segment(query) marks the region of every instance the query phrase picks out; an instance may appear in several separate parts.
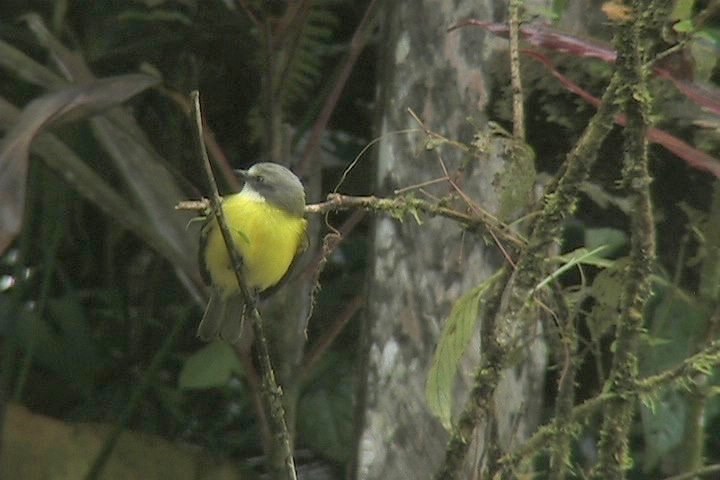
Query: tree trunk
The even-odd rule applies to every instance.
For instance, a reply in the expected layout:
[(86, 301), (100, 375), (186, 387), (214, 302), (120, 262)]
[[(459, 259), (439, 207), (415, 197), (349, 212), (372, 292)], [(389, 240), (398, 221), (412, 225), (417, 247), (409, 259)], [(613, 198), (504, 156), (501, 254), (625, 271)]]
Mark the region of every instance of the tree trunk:
[[(360, 479), (429, 478), (442, 461), (448, 436), (439, 420), (430, 413), (425, 400), (425, 381), (442, 328), (457, 298), (485, 280), (505, 262), (495, 245), (485, 241), (481, 232), (471, 233), (448, 219), (422, 218), (420, 225), (410, 216), (402, 221), (385, 216), (376, 218), (365, 335), (364, 382), (359, 403), (360, 417), (355, 474)], [(424, 132), (408, 112), (410, 107), (429, 129), (450, 139), (469, 144), (477, 130), (488, 122), (484, 110), (492, 93), (487, 67), (508, 64), (506, 42), (491, 39), (476, 28), (465, 28), (448, 33), (447, 28), (467, 18), (492, 19), (494, 1), (404, 0), (390, 3), (382, 39), (385, 57), (380, 100), (378, 174), (375, 194), (389, 196), (396, 190), (443, 177), (442, 162), (465, 194), (487, 211), (496, 212), (498, 203), (492, 180), (503, 165), (504, 148), (490, 147), (486, 156), (472, 156), (448, 145), (430, 151), (423, 148)], [(528, 360), (506, 373), (496, 393), (495, 420), (501, 445), (517, 444), (534, 428), (539, 412), (546, 359), (544, 343), (538, 339), (530, 345)], [(458, 404), (464, 401), (480, 356), (479, 333), (468, 348), (455, 393)], [(455, 192), (447, 180), (411, 192), (416, 197), (431, 200)], [(482, 457), (482, 440), (472, 448), (468, 469)], [(406, 133), (406, 129), (418, 129), (418, 133)], [(482, 439), (479, 430), (474, 438)]]

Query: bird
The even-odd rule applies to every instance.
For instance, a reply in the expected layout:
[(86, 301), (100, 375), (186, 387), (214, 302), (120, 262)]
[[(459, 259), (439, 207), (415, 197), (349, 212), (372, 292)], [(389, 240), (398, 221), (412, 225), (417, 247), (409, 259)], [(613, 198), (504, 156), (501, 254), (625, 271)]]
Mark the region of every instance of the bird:
[[(261, 293), (273, 291), (287, 275), (296, 259), (307, 247), (307, 221), (304, 217), (305, 191), (300, 179), (286, 167), (273, 162), (263, 162), (252, 165), (248, 170), (235, 170), (245, 184), (238, 193), (225, 196), (221, 202), (223, 215), (234, 244), (242, 260), (240, 276), (251, 294), (257, 298)], [(196, 336), (205, 341), (220, 339), (234, 344), (241, 338), (246, 305), (237, 280), (228, 250), (214, 214), (206, 217), (200, 232), (198, 255), (201, 274), (211, 289), (210, 299), (198, 328)]]

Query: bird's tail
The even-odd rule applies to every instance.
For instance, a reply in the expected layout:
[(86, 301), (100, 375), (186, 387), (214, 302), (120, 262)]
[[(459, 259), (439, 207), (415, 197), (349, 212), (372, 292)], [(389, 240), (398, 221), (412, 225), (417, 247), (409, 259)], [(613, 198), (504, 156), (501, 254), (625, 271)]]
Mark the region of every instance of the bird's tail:
[(205, 341), (211, 341), (220, 338), (230, 343), (236, 343), (240, 338), (242, 333), (245, 314), (245, 305), (241, 294), (233, 294), (229, 296), (223, 296), (220, 292), (213, 290), (204, 314), (197, 331), (197, 336)]

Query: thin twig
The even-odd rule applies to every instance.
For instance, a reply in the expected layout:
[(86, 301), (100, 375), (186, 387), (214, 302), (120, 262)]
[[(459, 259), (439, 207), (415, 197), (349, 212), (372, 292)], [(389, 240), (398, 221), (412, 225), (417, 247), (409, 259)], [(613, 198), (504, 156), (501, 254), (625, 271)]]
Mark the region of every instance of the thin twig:
[(348, 217), (338, 229), (326, 223), (331, 232), (329, 235), (333, 235), (334, 239), (329, 246), (329, 249), (324, 249), (318, 253), (303, 271), (303, 275), (309, 275), (312, 271), (315, 278), (319, 277), (320, 267), (335, 250), (341, 245), (344, 240), (366, 216), (366, 212), (361, 210), (356, 210)]
[(251, 294), (241, 275), (242, 267), (242, 259), (239, 252), (234, 246), (234, 242), (224, 217), (224, 213), (221, 207), (221, 200), (205, 146), (202, 140), (202, 120), (200, 106), (199, 95), (198, 91), (192, 91), (191, 96), (193, 102), (200, 154), (211, 191), (210, 200), (214, 214), (231, 260), (240, 291), (246, 304), (246, 314), (251, 318), (254, 331), (257, 357), (263, 382), (262, 392), (274, 441), (273, 452), (267, 452), (270, 459), (268, 466), (273, 473), (273, 478), (297, 479), (289, 434), (285, 419), (285, 413), (282, 401), (282, 391), (277, 384), (271, 361), (266, 338), (263, 331), (262, 320), (258, 311), (255, 296)]

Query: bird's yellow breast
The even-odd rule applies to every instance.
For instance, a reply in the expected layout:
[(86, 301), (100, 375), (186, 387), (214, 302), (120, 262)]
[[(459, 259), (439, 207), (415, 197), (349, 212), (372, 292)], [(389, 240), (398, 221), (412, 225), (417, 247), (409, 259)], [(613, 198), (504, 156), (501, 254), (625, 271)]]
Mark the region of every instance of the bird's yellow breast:
[[(299, 217), (295, 217), (255, 196), (238, 194), (225, 197), (222, 206), (224, 215), (235, 244), (243, 260), (243, 276), (248, 288), (263, 291), (277, 284), (287, 272), (294, 258), (305, 246), (306, 219)], [(225, 296), (238, 291), (237, 282), (222, 235), (214, 219), (207, 227), (207, 237), (204, 255), (205, 266), (214, 286), (222, 290)]]

